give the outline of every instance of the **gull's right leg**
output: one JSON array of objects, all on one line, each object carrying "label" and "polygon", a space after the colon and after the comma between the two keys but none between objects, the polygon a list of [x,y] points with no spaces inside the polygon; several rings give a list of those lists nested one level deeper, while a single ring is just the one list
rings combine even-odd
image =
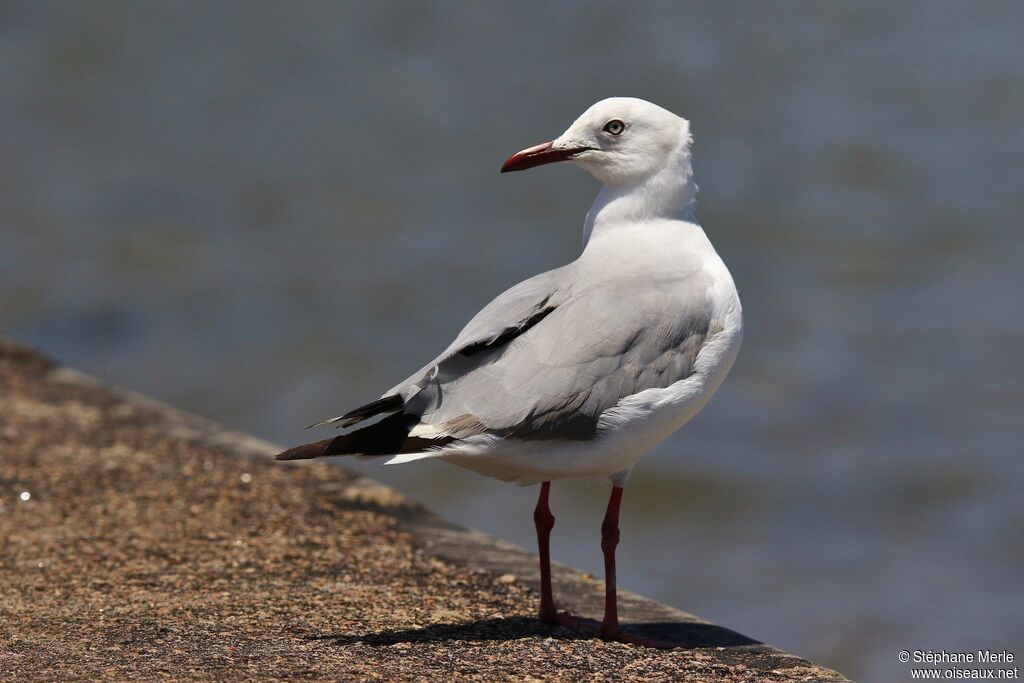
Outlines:
[{"label": "gull's right leg", "polygon": [[557,611],[553,597],[551,578],[550,557],[550,533],[553,528],[555,519],[549,508],[548,502],[550,487],[550,480],[542,483],[537,505],[535,509],[534,516],[537,534],[540,563],[541,587],[541,601],[539,615],[541,622],[591,630],[596,629],[597,623],[591,620],[573,616],[569,613]]},{"label": "gull's right leg", "polygon": [[550,481],[546,481],[541,484],[541,489],[534,515],[534,519],[537,533],[540,562],[541,589],[540,620],[547,623],[557,623],[558,617],[553,598],[552,591],[550,563],[550,533],[555,523],[555,519],[549,508],[548,502],[550,486]]}]

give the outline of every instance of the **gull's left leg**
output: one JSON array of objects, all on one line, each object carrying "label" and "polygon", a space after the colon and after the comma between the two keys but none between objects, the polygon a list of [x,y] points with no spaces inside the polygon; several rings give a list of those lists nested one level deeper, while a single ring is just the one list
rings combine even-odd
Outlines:
[{"label": "gull's left leg", "polygon": [[602,527],[602,540],[601,545],[604,557],[606,589],[604,616],[598,632],[601,639],[663,649],[670,649],[677,646],[670,642],[631,636],[623,632],[618,622],[615,553],[620,537],[618,522],[623,488],[616,485],[612,490]]},{"label": "gull's left leg", "polygon": [[613,486],[606,512],[601,528],[602,539],[601,544],[604,557],[606,590],[604,616],[599,632],[602,639],[622,641],[627,639],[619,626],[617,611],[617,599],[615,553],[620,537],[620,533],[618,525],[621,500],[623,492],[623,488],[619,486]]}]

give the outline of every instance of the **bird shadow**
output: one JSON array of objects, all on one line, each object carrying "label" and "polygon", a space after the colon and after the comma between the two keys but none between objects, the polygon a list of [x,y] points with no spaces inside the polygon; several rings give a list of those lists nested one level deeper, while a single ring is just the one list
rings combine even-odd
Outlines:
[{"label": "bird shadow", "polygon": [[[532,637],[541,637],[565,640],[594,639],[594,633],[566,627],[551,626],[531,617],[485,618],[471,622],[435,624],[411,629],[386,630],[359,634],[327,634],[307,636],[305,640],[324,640],[340,646],[360,643],[373,646],[388,646],[400,643],[431,643],[455,641],[504,641]],[[732,647],[762,644],[757,641],[725,628],[711,624],[687,622],[661,622],[623,624],[624,631],[632,635],[669,642],[680,648]]]}]

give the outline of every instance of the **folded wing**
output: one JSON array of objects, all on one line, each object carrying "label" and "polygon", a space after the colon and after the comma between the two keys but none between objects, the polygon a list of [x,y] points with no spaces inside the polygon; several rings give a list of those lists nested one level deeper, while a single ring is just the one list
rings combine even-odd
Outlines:
[{"label": "folded wing", "polygon": [[480,433],[525,439],[590,439],[596,436],[600,415],[623,398],[650,388],[664,388],[692,374],[694,362],[712,326],[708,289],[711,280],[699,273],[652,288],[649,283],[615,283],[586,288],[573,279],[572,265],[529,279],[501,295],[479,313],[443,353],[376,401],[335,419],[346,425],[380,414],[391,415],[377,424],[331,439],[290,450],[278,457],[288,459],[337,454],[397,454],[440,448]]}]

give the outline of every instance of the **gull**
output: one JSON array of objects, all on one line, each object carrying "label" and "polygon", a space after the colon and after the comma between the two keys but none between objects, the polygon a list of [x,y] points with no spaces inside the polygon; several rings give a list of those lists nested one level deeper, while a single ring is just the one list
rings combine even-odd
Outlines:
[{"label": "gull", "polygon": [[[540,560],[542,622],[580,627],[589,624],[602,639],[665,647],[625,633],[618,621],[615,562],[620,504],[627,478],[639,458],[694,417],[721,385],[738,353],[742,337],[742,307],[730,273],[698,223],[695,212],[696,192],[691,163],[692,137],[688,120],[641,99],[614,97],[593,104],[559,138],[516,152],[502,164],[503,173],[566,160],[580,166],[603,184],[584,221],[582,253],[568,265],[534,276],[505,291],[475,315],[444,352],[374,401],[316,425],[333,424],[347,428],[374,417],[382,420],[332,438],[288,449],[276,457],[284,461],[346,454],[385,459],[387,464],[438,459],[500,480],[541,487],[534,515]],[[567,477],[595,477],[611,482],[611,494],[601,529],[606,589],[604,615],[600,624],[558,611],[552,595],[549,542],[555,519],[549,508],[550,482]]]}]

